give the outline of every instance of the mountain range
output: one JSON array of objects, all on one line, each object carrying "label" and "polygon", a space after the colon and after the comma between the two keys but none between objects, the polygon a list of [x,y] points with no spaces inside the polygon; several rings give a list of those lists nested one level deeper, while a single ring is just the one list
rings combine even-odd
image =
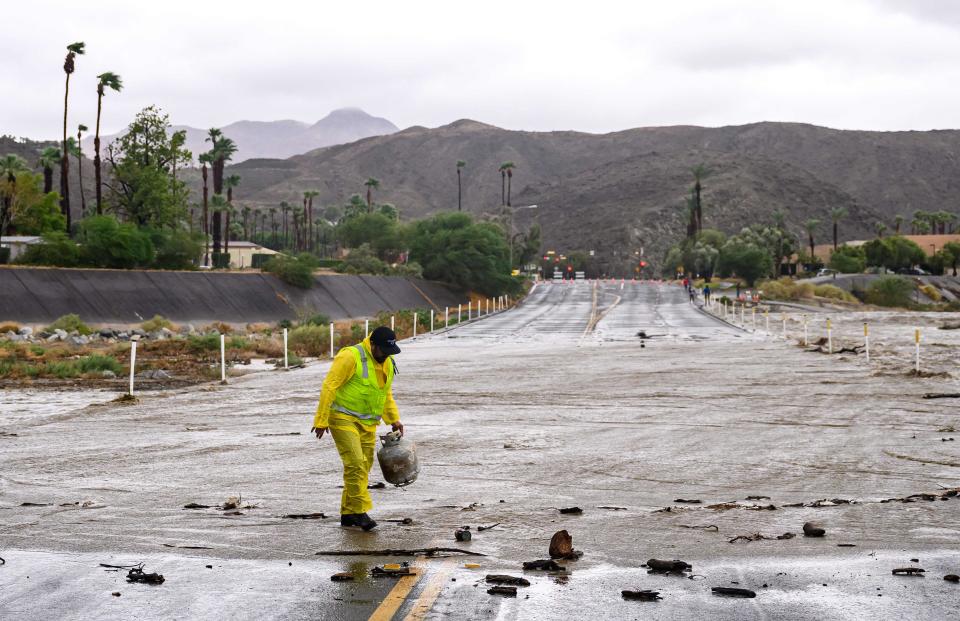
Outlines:
[{"label": "mountain range", "polygon": [[252,159],[230,168],[244,179],[239,199],[255,206],[276,206],[282,199],[296,204],[305,189],[319,190],[318,203],[343,205],[352,193],[363,193],[365,179],[373,176],[381,182],[374,199],[398,205],[403,218],[418,217],[443,210],[457,210],[457,159],[468,162],[462,172],[463,210],[481,216],[501,212],[501,176],[497,169],[503,161],[513,160],[512,205],[539,207],[516,210],[517,230],[539,221],[546,249],[562,252],[594,250],[599,262],[622,267],[632,254],[641,250],[654,262],[685,232],[686,200],[693,184],[691,169],[702,163],[710,171],[703,183],[704,226],[732,233],[752,223],[771,223],[774,210],[784,210],[789,228],[805,241],[802,222],[813,217],[822,221],[815,238],[824,242],[830,237],[830,210],[839,207],[849,212],[839,226],[843,239],[861,239],[873,236],[876,221],[884,221],[892,230],[894,214],[904,215],[908,223],[914,210],[950,210],[960,189],[960,131],[882,132],[837,130],[805,124],[770,122],[714,128],[690,126],[646,127],[605,134],[565,131],[543,132],[512,131],[465,119],[437,128],[413,127],[391,134],[320,149],[282,160]]},{"label": "mountain range", "polygon": [[[314,124],[293,120],[261,121],[238,121],[219,128],[224,135],[234,140],[238,149],[232,160],[238,163],[251,158],[285,158],[318,148],[355,141],[363,138],[396,132],[398,128],[389,120],[371,115],[357,108],[343,108],[332,111]],[[175,125],[173,131],[185,130],[187,139],[185,146],[195,156],[210,149],[210,143],[206,142],[208,130],[184,125]],[[101,143],[103,148],[123,133],[101,136]],[[93,155],[93,137],[88,137],[83,142],[84,151]]]}]

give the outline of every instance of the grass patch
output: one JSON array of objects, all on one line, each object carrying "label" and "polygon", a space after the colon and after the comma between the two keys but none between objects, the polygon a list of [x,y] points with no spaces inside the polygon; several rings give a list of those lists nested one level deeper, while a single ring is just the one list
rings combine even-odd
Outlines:
[{"label": "grass patch", "polygon": [[289,334],[288,341],[289,349],[301,355],[314,356],[319,356],[329,351],[330,344],[328,327],[306,325],[295,328]]},{"label": "grass patch", "polygon": [[117,375],[123,374],[124,368],[118,360],[112,356],[99,354],[91,354],[76,361],[76,366],[81,374],[110,371]]},{"label": "grass patch", "polygon": [[836,286],[827,284],[816,285],[814,289],[814,294],[819,297],[853,303],[858,303],[857,298],[850,293]]},{"label": "grass patch", "polygon": [[209,334],[205,335],[190,335],[187,339],[187,347],[190,351],[197,352],[202,352],[211,351],[219,349],[220,339],[219,335],[215,334]]},{"label": "grass patch", "polygon": [[164,328],[171,330],[173,327],[173,323],[161,315],[158,314],[149,320],[145,321],[141,324],[141,328],[148,333],[158,331]]},{"label": "grass patch", "polygon": [[45,328],[45,332],[53,332],[57,329],[61,329],[68,333],[75,331],[82,335],[88,335],[92,333],[91,328],[81,320],[79,316],[75,314],[68,314],[60,317],[51,324]]}]

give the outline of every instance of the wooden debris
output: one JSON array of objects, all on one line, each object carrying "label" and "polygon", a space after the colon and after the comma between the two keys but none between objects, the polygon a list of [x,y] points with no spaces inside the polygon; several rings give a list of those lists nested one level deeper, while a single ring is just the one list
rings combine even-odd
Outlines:
[{"label": "wooden debris", "polygon": [[683,528],[694,529],[711,530],[717,532],[719,531],[718,526],[710,524],[711,525],[692,525],[680,524],[679,526]]},{"label": "wooden debris", "polygon": [[531,584],[528,580],[522,577],[516,577],[508,575],[495,574],[491,574],[484,577],[487,583],[504,585],[519,586],[527,587]]},{"label": "wooden debris", "polygon": [[681,573],[692,570],[692,565],[680,560],[672,560],[650,559],[645,563],[652,573]]},{"label": "wooden debris", "polygon": [[960,393],[927,393],[922,396],[923,399],[937,399],[956,398],[960,398]]},{"label": "wooden debris", "polygon": [[182,507],[185,509],[208,509],[212,506],[192,502]]},{"label": "wooden debris", "polygon": [[282,516],[283,518],[292,519],[310,520],[319,519],[326,519],[327,516],[321,512],[316,512],[314,513],[292,514],[287,514]]},{"label": "wooden debris", "polygon": [[746,500],[760,501],[763,500],[770,500],[770,496],[756,495],[746,496]]},{"label": "wooden debris", "polygon": [[199,550],[209,550],[214,548],[205,546],[180,546],[172,544],[168,544],[164,543],[163,547],[180,549]]},{"label": "wooden debris", "polygon": [[461,554],[469,556],[486,557],[485,554],[480,553],[457,548],[435,547],[429,548],[395,549],[369,550],[350,550],[320,551],[315,553],[315,555],[324,556],[411,556],[423,555],[432,557],[444,554]]},{"label": "wooden debris", "polygon": [[596,508],[601,509],[617,511],[624,511],[628,509],[625,507],[611,506],[599,506]]},{"label": "wooden debris", "polygon": [[491,528],[495,528],[500,525],[500,521],[495,524],[491,524],[490,526],[478,526],[477,528],[477,532],[481,533],[486,530],[490,530]]},{"label": "wooden debris", "polygon": [[567,508],[562,508],[558,510],[562,514],[571,514],[578,515],[583,513],[583,510],[579,507],[571,507]]},{"label": "wooden debris", "polygon": [[716,595],[731,597],[752,598],[756,598],[756,592],[748,589],[728,587],[714,587],[710,590]]},{"label": "wooden debris", "polygon": [[673,502],[680,504],[702,504],[703,501],[699,499],[690,499],[677,498]]},{"label": "wooden debris", "polygon": [[946,581],[956,583],[960,582],[960,577],[956,574],[946,574],[943,579]]},{"label": "wooden debris", "polygon": [[331,575],[331,581],[338,582],[347,582],[355,580],[355,576],[349,572],[342,572]]},{"label": "wooden debris", "polygon": [[565,571],[565,568],[557,563],[553,560],[548,559],[546,560],[538,560],[526,562],[522,564],[524,570],[555,571]]},{"label": "wooden debris", "polygon": [[916,576],[923,577],[925,570],[921,568],[913,567],[907,567],[903,568],[896,568],[892,570],[892,575],[899,575]]},{"label": "wooden debris", "polygon": [[138,566],[130,569],[126,578],[127,582],[133,583],[156,584],[162,584],[165,580],[164,576],[158,573],[148,573],[144,572],[142,566]]},{"label": "wooden debris", "polygon": [[810,537],[824,537],[826,530],[817,524],[813,522],[806,522],[803,526],[803,532],[805,536]]},{"label": "wooden debris", "polygon": [[623,598],[628,600],[645,601],[657,601],[661,599],[659,591],[649,590],[638,590],[634,591],[628,590],[622,590],[621,593]]},{"label": "wooden debris", "polygon": [[487,590],[488,594],[496,595],[500,595],[508,597],[517,597],[517,588],[512,586],[494,586]]}]

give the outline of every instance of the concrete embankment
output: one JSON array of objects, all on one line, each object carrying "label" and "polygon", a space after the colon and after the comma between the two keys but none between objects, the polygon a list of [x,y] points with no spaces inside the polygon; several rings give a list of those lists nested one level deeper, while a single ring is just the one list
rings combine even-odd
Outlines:
[{"label": "concrete embankment", "polygon": [[67,313],[75,313],[89,323],[138,323],[157,314],[177,322],[223,321],[232,323],[271,322],[313,313],[324,313],[332,319],[372,316],[382,311],[433,307],[438,310],[468,301],[466,295],[434,282],[397,277],[325,274],[316,276],[313,289],[302,289],[286,284],[270,274],[172,271],[5,268],[0,270],[0,319],[28,323],[47,323]]}]

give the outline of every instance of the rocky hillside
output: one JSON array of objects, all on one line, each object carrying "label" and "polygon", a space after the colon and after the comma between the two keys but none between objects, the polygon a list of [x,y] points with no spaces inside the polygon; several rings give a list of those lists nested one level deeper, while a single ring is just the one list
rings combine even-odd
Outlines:
[{"label": "rocky hillside", "polygon": [[634,129],[607,134],[508,131],[466,119],[435,129],[412,127],[397,133],[317,150],[285,160],[246,162],[235,171],[244,177],[243,199],[259,205],[275,205],[282,200],[295,201],[305,188],[320,190],[320,204],[341,204],[353,193],[363,193],[363,181],[372,175],[382,181],[377,199],[398,205],[404,217],[457,208],[456,160],[463,159],[463,210],[482,215],[500,210],[501,178],[496,168],[505,160],[515,161],[512,198],[515,206],[538,204],[540,209],[517,212],[518,226],[539,218],[547,247],[561,251],[592,250],[612,265],[641,246],[654,261],[684,229],[684,201],[692,184],[690,169],[701,162],[712,171],[704,182],[705,225],[731,232],[746,224],[770,221],[773,210],[783,209],[793,230],[800,234],[803,220],[821,218],[820,240],[830,237],[829,210],[844,206],[851,215],[840,225],[843,238],[871,236],[875,220],[890,222],[896,213],[908,217],[915,210],[947,210],[960,187],[960,131],[888,132],[842,131],[802,124],[766,123],[716,128],[684,126]]}]

